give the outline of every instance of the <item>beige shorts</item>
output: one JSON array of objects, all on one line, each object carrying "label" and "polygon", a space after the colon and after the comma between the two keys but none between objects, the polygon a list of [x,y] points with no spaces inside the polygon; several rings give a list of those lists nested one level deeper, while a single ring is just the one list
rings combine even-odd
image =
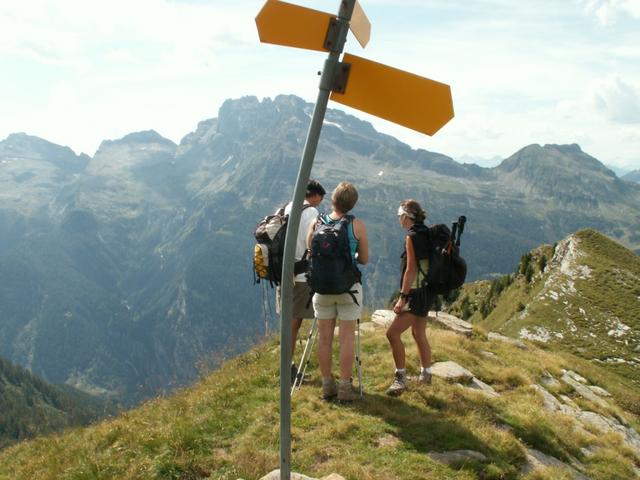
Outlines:
[{"label": "beige shorts", "polygon": [[[310,301],[311,291],[307,283],[308,282],[295,282],[293,292],[293,311],[292,318],[296,319],[297,318],[310,319],[314,318],[314,311]],[[279,285],[276,290],[276,312],[281,313],[281,290]]]},{"label": "beige shorts", "polygon": [[354,298],[348,293],[334,295],[320,294],[314,294],[313,299],[313,307],[316,318],[324,320],[330,319],[349,320],[356,320],[360,318],[362,310],[362,284],[356,283],[350,289],[354,291],[353,295],[357,301],[357,305],[354,301]]}]

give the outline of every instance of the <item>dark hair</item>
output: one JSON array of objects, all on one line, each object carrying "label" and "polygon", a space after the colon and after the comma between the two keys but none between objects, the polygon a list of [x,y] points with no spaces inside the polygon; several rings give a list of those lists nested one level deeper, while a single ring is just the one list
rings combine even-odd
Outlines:
[{"label": "dark hair", "polygon": [[305,196],[308,197],[312,195],[317,194],[323,196],[326,194],[326,190],[323,187],[318,181],[314,179],[309,179],[308,183]]},{"label": "dark hair", "polygon": [[347,182],[341,182],[334,190],[332,196],[332,203],[334,207],[342,213],[346,214],[354,207],[358,199],[358,193],[355,187],[351,184]]},{"label": "dark hair", "polygon": [[413,220],[414,220],[418,223],[423,223],[426,218],[426,211],[422,209],[422,208],[418,202],[412,199],[408,199],[401,202],[401,207],[409,213]]}]

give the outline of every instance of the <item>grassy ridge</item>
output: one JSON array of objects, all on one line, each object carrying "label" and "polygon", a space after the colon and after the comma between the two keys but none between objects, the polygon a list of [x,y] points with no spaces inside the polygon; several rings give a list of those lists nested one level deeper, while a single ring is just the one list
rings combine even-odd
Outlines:
[{"label": "grassy ridge", "polygon": [[[478,479],[519,478],[526,445],[566,460],[574,456],[585,463],[588,475],[595,479],[630,478],[635,457],[615,438],[576,432],[567,416],[546,414],[541,401],[529,387],[546,371],[558,376],[561,368],[571,368],[610,391],[618,402],[623,398],[640,404],[640,395],[597,366],[566,353],[557,354],[534,348],[524,351],[512,346],[485,340],[481,335],[465,340],[449,332],[428,328],[436,361],[455,360],[502,394],[497,398],[488,398],[479,392],[435,380],[431,387],[415,386],[398,400],[383,395],[394,369],[382,328],[363,335],[362,352],[366,396],[349,407],[320,401],[316,365],[311,365],[312,381],[294,395],[292,432],[293,470],[319,477],[335,471],[350,479]],[[37,439],[10,448],[0,453],[0,479],[167,479],[172,478],[257,479],[279,465],[278,346],[272,339],[226,364],[221,369],[170,398],[154,400],[115,419],[88,428],[71,430],[63,435]],[[473,462],[450,468],[430,460],[426,452],[473,448],[489,457],[487,463]],[[638,418],[614,406],[610,411],[638,427]],[[585,459],[580,447],[599,446],[597,455]],[[539,479],[563,478],[551,470],[528,477]],[[418,365],[414,349],[408,348],[408,366]],[[586,408],[603,410],[583,400],[574,399]],[[495,358],[482,355],[485,350],[495,353]]]},{"label": "grassy ridge", "polygon": [[[479,283],[466,286],[451,310],[490,330],[499,331],[514,337],[533,334],[544,338],[549,348],[560,348],[581,357],[602,363],[608,370],[618,374],[635,389],[640,388],[640,257],[607,237],[593,230],[581,230],[559,245],[555,257],[552,246],[543,246],[524,256],[519,269],[508,277],[507,286],[495,296],[490,309],[483,311],[483,304],[488,286]],[[635,406],[635,411],[640,414],[640,406]]]},{"label": "grassy ridge", "polygon": [[71,425],[86,425],[97,418],[105,416],[107,412],[115,409],[105,402],[70,387],[50,385],[28,371],[0,357],[0,449],[23,439],[60,430]]}]

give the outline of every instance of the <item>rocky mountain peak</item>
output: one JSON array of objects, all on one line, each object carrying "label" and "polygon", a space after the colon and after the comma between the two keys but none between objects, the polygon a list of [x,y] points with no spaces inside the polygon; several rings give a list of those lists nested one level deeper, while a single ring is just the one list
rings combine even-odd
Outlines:
[{"label": "rocky mountain peak", "polygon": [[583,207],[595,207],[602,202],[614,201],[624,195],[628,188],[613,172],[598,160],[583,152],[577,144],[563,145],[543,145],[534,144],[523,148],[505,160],[495,170],[505,183],[510,183],[528,195],[545,198],[558,197],[564,202]]},{"label": "rocky mountain peak", "polygon": [[176,144],[170,140],[162,136],[154,130],[145,130],[147,131],[142,131],[130,133],[119,139],[113,140],[106,140],[102,142],[98,150],[98,153],[105,148],[115,146],[123,146],[138,147],[146,145],[154,145],[165,146],[171,148],[175,148]]},{"label": "rocky mountain peak", "polygon": [[36,136],[29,135],[22,132],[18,133],[10,134],[5,140],[0,142],[0,157],[6,162],[13,160],[22,162],[27,161],[44,161],[64,170],[70,172],[82,170],[88,164],[89,158],[85,153],[77,155],[68,147],[55,144]]},{"label": "rocky mountain peak", "polygon": [[626,174],[622,177],[623,180],[640,183],[640,169],[638,169],[630,172]]},{"label": "rocky mountain peak", "polygon": [[516,171],[525,176],[530,176],[535,174],[538,170],[552,167],[556,169],[569,170],[574,170],[578,168],[581,170],[590,170],[611,178],[616,178],[615,174],[598,160],[583,152],[580,146],[574,143],[565,145],[549,144],[542,146],[538,144],[533,144],[523,148],[510,157],[504,160],[502,164],[498,167],[501,171],[510,172]]}]

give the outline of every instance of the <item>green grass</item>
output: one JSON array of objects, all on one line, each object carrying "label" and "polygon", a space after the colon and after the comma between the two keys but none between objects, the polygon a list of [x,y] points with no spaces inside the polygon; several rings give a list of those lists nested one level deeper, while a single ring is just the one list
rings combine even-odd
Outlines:
[{"label": "green grass", "polygon": [[[311,379],[292,399],[292,469],[317,478],[336,471],[348,479],[518,479],[526,445],[563,459],[577,457],[586,462],[588,473],[593,479],[613,479],[632,468],[633,458],[609,438],[575,435],[568,417],[544,413],[541,401],[529,387],[545,370],[557,375],[561,368],[571,368],[593,380],[603,380],[608,374],[600,367],[573,356],[532,348],[525,351],[506,344],[486,341],[481,333],[468,340],[430,326],[428,332],[436,361],[454,360],[502,393],[499,398],[489,398],[475,391],[435,380],[431,387],[414,385],[398,400],[384,395],[394,369],[383,328],[363,335],[362,348],[365,398],[349,406],[323,402],[319,397],[320,385],[315,359],[310,367]],[[251,351],[228,362],[194,386],[165,399],[157,399],[116,418],[97,425],[23,443],[0,452],[0,479],[231,479],[257,479],[279,466],[279,356],[277,342],[271,339]],[[469,448],[487,455],[488,462],[472,462],[448,467],[432,461],[426,453]],[[406,334],[409,374],[417,372],[418,363],[414,345]],[[625,397],[640,401],[637,393],[622,385],[612,391],[617,401]],[[581,457],[580,447],[601,446],[598,456],[588,460]],[[557,478],[553,470],[527,478]],[[618,409],[618,413],[637,426],[637,418]],[[492,350],[497,356],[488,359],[479,352]],[[394,439],[385,445],[384,438]]]},{"label": "green grass", "polygon": [[[455,314],[460,314],[466,303],[470,321],[478,324],[488,331],[498,331],[513,337],[519,337],[526,328],[530,333],[541,327],[550,334],[549,348],[565,350],[581,357],[599,362],[624,382],[637,390],[640,386],[640,355],[637,349],[640,344],[640,257],[607,237],[594,230],[582,230],[575,234],[580,254],[576,264],[588,268],[588,273],[570,278],[560,273],[559,262],[550,262],[554,252],[551,246],[542,246],[530,252],[531,275],[529,281],[523,273],[524,258],[511,283],[494,298],[490,313],[483,318],[482,303],[489,294],[491,285],[485,281],[466,285],[456,301],[449,309]],[[629,328],[620,336],[611,333],[620,329],[623,324]],[[539,271],[543,257],[547,259],[545,272]],[[640,406],[628,406],[640,414]],[[616,363],[616,359],[622,359],[627,363]]]}]

